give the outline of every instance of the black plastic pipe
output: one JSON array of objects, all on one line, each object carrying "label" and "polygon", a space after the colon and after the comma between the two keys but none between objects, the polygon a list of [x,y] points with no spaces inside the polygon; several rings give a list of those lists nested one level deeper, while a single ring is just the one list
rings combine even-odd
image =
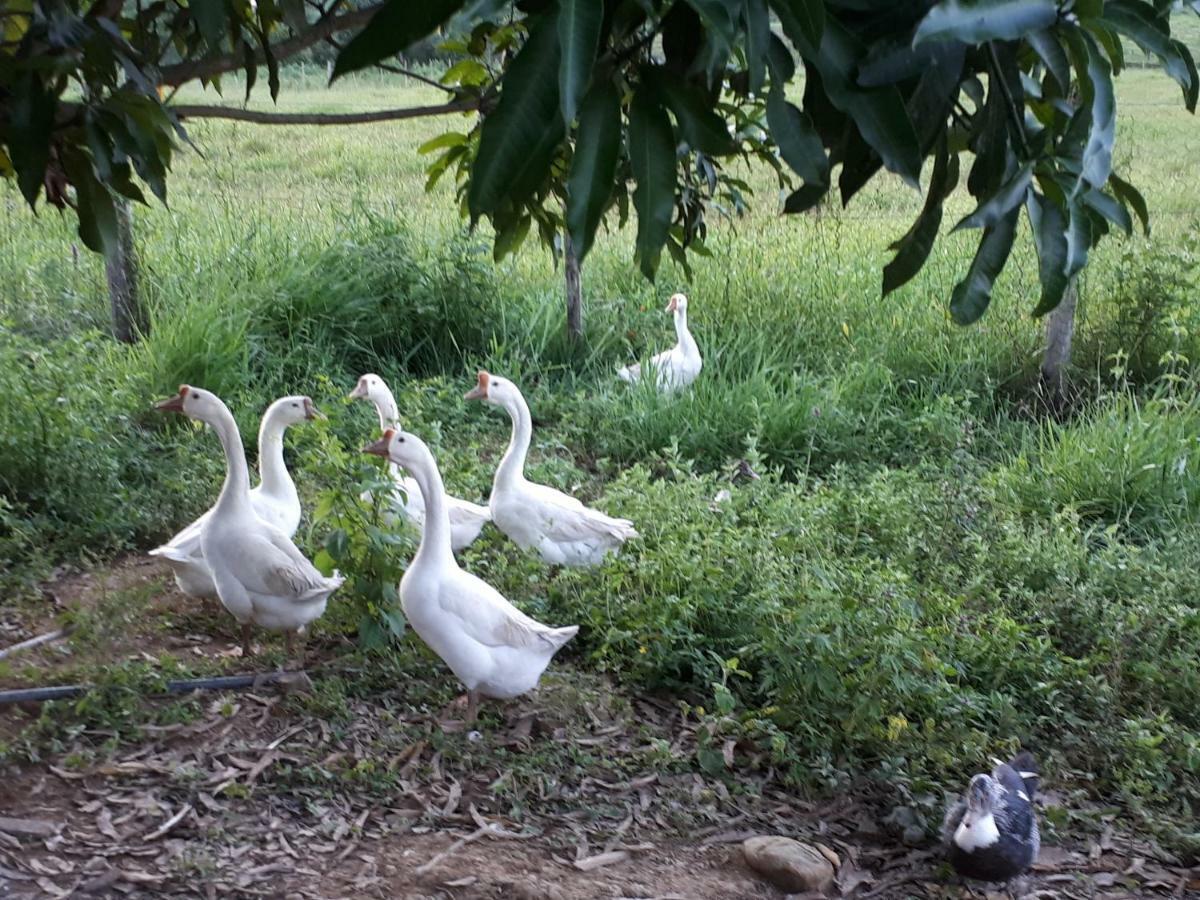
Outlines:
[{"label": "black plastic pipe", "polygon": [[[167,693],[172,694],[181,694],[199,690],[218,690],[241,689],[276,683],[282,678],[296,674],[288,672],[271,672],[254,675],[236,675],[171,681],[167,683]],[[68,698],[85,693],[95,686],[88,684],[78,684],[0,691],[0,705],[29,702],[40,702]]]}]

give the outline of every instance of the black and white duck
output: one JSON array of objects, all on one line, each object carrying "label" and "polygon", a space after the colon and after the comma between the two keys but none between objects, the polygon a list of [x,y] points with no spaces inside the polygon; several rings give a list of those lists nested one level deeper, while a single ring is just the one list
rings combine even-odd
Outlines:
[{"label": "black and white duck", "polygon": [[943,825],[943,838],[951,864],[961,876],[988,882],[1008,882],[1026,873],[1036,861],[1040,846],[1039,830],[1033,802],[1039,781],[1035,759],[1029,751],[1021,751],[1007,764],[999,763],[990,774],[978,774],[973,777],[965,795],[948,809]]}]

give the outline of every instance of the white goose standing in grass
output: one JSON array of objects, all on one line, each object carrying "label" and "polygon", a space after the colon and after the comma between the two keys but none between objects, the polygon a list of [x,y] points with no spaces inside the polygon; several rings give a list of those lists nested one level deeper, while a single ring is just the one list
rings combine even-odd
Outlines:
[{"label": "white goose standing in grass", "polygon": [[211,392],[182,384],[177,395],[156,405],[160,411],[178,412],[209,425],[218,434],[226,459],[227,475],[218,499],[201,528],[201,552],[210,572],[220,602],[241,624],[243,656],[249,656],[251,625],[284,632],[290,656],[294,634],[306,632],[307,626],[323,614],[329,597],[344,581],[335,571],[333,578],[322,575],[282,530],[257,514],[249,486],[249,474],[237,424],[227,406]]},{"label": "white goose standing in grass", "polygon": [[[249,492],[253,509],[259,517],[273,525],[290,538],[296,532],[303,514],[296,487],[284,461],[283,436],[289,426],[324,417],[307,396],[284,396],[270,405],[261,419],[258,441],[261,483]],[[211,508],[163,545],[150,551],[149,555],[163,558],[172,569],[178,586],[183,593],[196,598],[216,597],[216,589],[201,549],[201,532],[212,512]]]},{"label": "white goose standing in grass", "polygon": [[[475,540],[491,515],[487,507],[447,495],[446,502],[451,528],[451,544],[455,553],[463,550]],[[370,373],[362,375],[349,397],[353,399],[366,399],[373,403],[379,416],[381,431],[400,427],[398,409],[393,394],[380,376]],[[419,529],[424,521],[426,505],[415,479],[401,474],[395,463],[388,462],[393,479],[402,493],[394,493],[393,502]]]},{"label": "white goose standing in grass", "polygon": [[1028,751],[1021,751],[1008,764],[998,763],[990,775],[978,774],[973,777],[966,794],[948,810],[943,825],[943,840],[953,867],[961,876],[990,882],[1008,882],[1028,871],[1036,861],[1040,847],[1039,831],[1033,801],[1038,785],[1038,775],[1034,758]]},{"label": "white goose standing in grass", "polygon": [[525,399],[514,383],[480,370],[477,385],[465,395],[465,399],[481,399],[507,410],[512,422],[510,443],[496,471],[489,503],[495,525],[523,549],[535,548],[546,563],[576,566],[598,565],[606,554],[617,549],[627,540],[639,536],[631,521],[612,517],[584,506],[580,501],[554,488],[529,482],[524,476],[524,467],[532,435],[531,415]]},{"label": "white goose standing in grass", "polygon": [[578,626],[551,628],[527,616],[487,583],[460,568],[454,558],[450,538],[451,529],[443,481],[429,448],[416,436],[390,427],[380,439],[363,451],[381,456],[411,472],[424,499],[425,510],[420,547],[402,577],[399,590],[403,611],[413,629],[434,652],[442,658],[467,689],[467,721],[473,720],[480,696],[508,700],[534,689],[554,654],[578,632]]},{"label": "white goose standing in grass", "polygon": [[[675,392],[690,385],[699,376],[703,363],[699,349],[688,327],[687,320],[687,297],[681,293],[675,293],[669,301],[665,311],[673,313],[677,342],[675,346],[652,357],[646,367],[655,374],[657,390],[663,393]],[[643,374],[643,366],[637,362],[617,370],[619,377],[630,384],[638,383]]]}]

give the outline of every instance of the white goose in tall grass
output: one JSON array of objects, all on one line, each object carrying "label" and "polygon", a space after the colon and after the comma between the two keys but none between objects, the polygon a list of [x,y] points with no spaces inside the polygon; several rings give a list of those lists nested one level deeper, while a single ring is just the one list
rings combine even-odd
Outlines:
[{"label": "white goose in tall grass", "polygon": [[[663,393],[672,393],[688,386],[699,376],[703,363],[699,349],[688,327],[687,320],[687,297],[681,293],[676,293],[670,299],[665,311],[673,313],[677,342],[675,346],[652,357],[645,367],[653,372],[658,390]],[[642,364],[635,363],[618,369],[618,377],[631,384],[637,383],[645,373]]]},{"label": "white goose in tall grass", "polygon": [[389,427],[380,439],[363,450],[381,456],[411,472],[423,497],[425,510],[420,547],[403,575],[399,590],[402,607],[410,625],[427,645],[442,658],[467,689],[467,721],[473,720],[480,696],[508,700],[534,689],[554,654],[578,632],[578,626],[551,628],[527,616],[487,583],[457,566],[451,547],[451,528],[443,483],[435,461],[428,447],[417,436]]},{"label": "white goose in tall grass", "polygon": [[[463,550],[475,540],[491,515],[487,507],[447,495],[446,502],[451,528],[451,544],[455,553]],[[375,374],[369,373],[362,376],[349,396],[353,399],[367,399],[374,405],[379,417],[381,431],[400,427],[397,404],[392,393],[382,378]],[[393,504],[420,529],[424,520],[426,505],[415,479],[402,475],[395,463],[389,461],[389,468],[399,491],[393,493]]]},{"label": "white goose in tall grass", "polygon": [[[303,514],[295,484],[287,468],[283,453],[283,437],[289,426],[324,417],[307,396],[284,396],[270,405],[261,420],[258,441],[261,483],[249,492],[252,506],[258,516],[277,528],[290,538],[296,532]],[[211,515],[211,509],[173,536],[166,544],[150,551],[149,555],[163,558],[173,571],[177,585],[183,593],[196,598],[216,597],[216,589],[201,549],[201,534],[205,523]]]},{"label": "white goose in tall grass", "polygon": [[535,548],[546,563],[574,566],[598,565],[606,554],[617,549],[627,540],[639,536],[631,521],[612,517],[584,506],[580,501],[556,489],[528,481],[523,473],[532,433],[532,423],[529,409],[521,391],[510,381],[480,370],[477,386],[465,395],[466,399],[481,399],[507,410],[512,422],[510,443],[496,471],[489,503],[493,520],[497,527],[524,549]]},{"label": "white goose in tall grass", "polygon": [[333,578],[322,575],[281,529],[257,515],[249,485],[249,474],[237,424],[227,406],[211,392],[182,384],[177,395],[157,404],[159,410],[180,413],[209,425],[218,434],[226,459],[227,475],[218,499],[201,528],[201,552],[210,572],[220,602],[242,625],[243,656],[249,656],[251,625],[284,633],[290,655],[294,634],[306,632],[307,626],[323,614],[329,597],[344,581],[335,571]]}]

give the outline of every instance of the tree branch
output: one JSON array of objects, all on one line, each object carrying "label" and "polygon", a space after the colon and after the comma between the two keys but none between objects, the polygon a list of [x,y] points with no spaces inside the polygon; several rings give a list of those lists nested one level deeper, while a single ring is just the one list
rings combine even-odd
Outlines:
[{"label": "tree branch", "polygon": [[[351,11],[339,16],[331,16],[315,23],[303,32],[271,46],[273,57],[281,61],[301,52],[336,32],[356,28],[366,24],[384,4],[377,4]],[[240,54],[229,54],[180,63],[162,68],[159,74],[160,84],[172,86],[199,79],[205,79],[244,68],[246,59]],[[260,47],[255,53],[255,62],[260,65],[265,63],[265,55]]]},{"label": "tree branch", "polygon": [[432,106],[402,108],[360,113],[287,113],[265,112],[232,107],[211,105],[174,105],[166,108],[181,119],[196,118],[229,119],[267,125],[305,125],[328,126],[371,123],[437,116],[454,113],[477,111],[480,107],[480,99],[469,99]]}]

